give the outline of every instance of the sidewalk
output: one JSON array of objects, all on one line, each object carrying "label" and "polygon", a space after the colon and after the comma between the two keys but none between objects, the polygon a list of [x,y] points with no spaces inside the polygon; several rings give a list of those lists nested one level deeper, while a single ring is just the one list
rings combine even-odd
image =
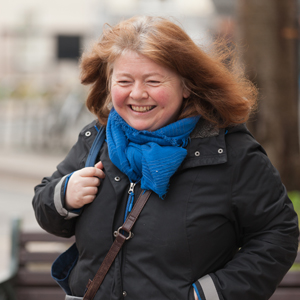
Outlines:
[{"label": "sidewalk", "polygon": [[50,176],[56,169],[56,167],[60,161],[64,158],[65,154],[56,154],[35,153],[23,151],[18,151],[0,150],[0,174],[7,174],[8,176],[27,177],[39,180],[46,176]]},{"label": "sidewalk", "polygon": [[0,280],[8,272],[10,257],[10,230],[11,220],[15,217],[20,217],[22,220],[22,230],[32,230],[36,231],[41,230],[35,219],[31,203],[34,191],[34,186],[41,182],[42,178],[46,176],[50,176],[55,170],[58,163],[62,160],[65,155],[61,154],[30,153],[22,151],[6,151],[2,149],[0,152],[0,235]]}]

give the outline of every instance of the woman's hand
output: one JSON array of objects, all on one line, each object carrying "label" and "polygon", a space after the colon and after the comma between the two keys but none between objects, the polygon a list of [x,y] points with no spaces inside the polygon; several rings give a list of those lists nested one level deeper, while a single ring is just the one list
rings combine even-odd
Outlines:
[{"label": "woman's hand", "polygon": [[103,165],[101,161],[93,167],[87,167],[77,171],[73,173],[69,180],[67,187],[65,199],[65,205],[68,210],[80,208],[87,204],[92,202],[95,198],[98,191],[98,187],[100,184],[100,178],[102,179],[106,177],[103,171]]},{"label": "woman's hand", "polygon": [[199,300],[195,290],[194,291],[194,298],[195,300]]}]

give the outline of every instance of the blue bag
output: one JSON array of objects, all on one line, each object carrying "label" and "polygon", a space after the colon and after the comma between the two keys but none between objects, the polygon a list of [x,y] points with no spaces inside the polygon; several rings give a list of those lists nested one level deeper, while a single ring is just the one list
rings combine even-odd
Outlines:
[{"label": "blue bag", "polygon": [[54,262],[51,269],[51,274],[52,278],[56,281],[65,292],[68,295],[72,294],[68,283],[69,276],[72,270],[76,264],[78,259],[78,250],[75,242],[71,247],[59,256]]}]

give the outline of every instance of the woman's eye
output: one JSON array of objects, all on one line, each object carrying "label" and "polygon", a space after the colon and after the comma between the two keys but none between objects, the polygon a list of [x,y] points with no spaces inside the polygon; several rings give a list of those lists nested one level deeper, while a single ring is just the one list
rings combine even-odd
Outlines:
[{"label": "woman's eye", "polygon": [[160,81],[153,80],[149,80],[148,83],[150,84],[154,84],[155,85],[160,84]]},{"label": "woman's eye", "polygon": [[123,80],[125,81],[121,80],[123,81],[118,81],[119,84],[124,85],[130,84],[130,81]]}]

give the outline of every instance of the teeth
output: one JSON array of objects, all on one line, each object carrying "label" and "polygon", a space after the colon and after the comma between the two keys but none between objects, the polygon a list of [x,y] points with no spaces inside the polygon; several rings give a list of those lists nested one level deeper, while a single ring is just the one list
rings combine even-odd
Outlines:
[{"label": "teeth", "polygon": [[154,108],[154,106],[131,106],[131,108],[133,111],[144,112],[150,111],[150,110]]}]

